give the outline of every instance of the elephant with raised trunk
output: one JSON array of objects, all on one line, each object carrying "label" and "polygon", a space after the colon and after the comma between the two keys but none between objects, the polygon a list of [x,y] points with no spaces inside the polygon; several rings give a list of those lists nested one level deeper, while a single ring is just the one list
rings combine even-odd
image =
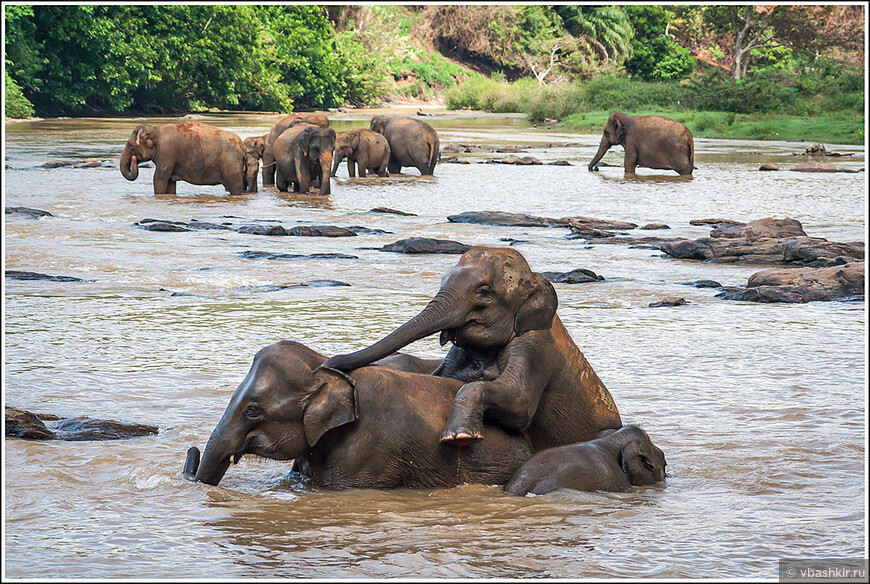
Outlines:
[{"label": "elephant with raised trunk", "polygon": [[282,341],[259,350],[248,373],[235,391],[221,419],[210,436],[200,462],[197,448],[190,448],[184,472],[186,477],[217,486],[231,465],[247,454],[278,460],[294,460],[294,467],[310,477],[315,485],[336,489],[361,488],[427,488],[450,487],[465,483],[504,484],[532,453],[528,440],[521,434],[509,434],[494,426],[487,426],[487,441],[461,451],[438,444],[437,438],[454,395],[463,383],[451,379],[415,374],[377,366],[366,367],[347,373],[320,366],[326,357],[296,342]]},{"label": "elephant with raised trunk", "polygon": [[370,125],[370,130],[381,134],[386,138],[390,148],[390,155],[388,169],[391,174],[400,173],[403,166],[412,166],[418,169],[422,175],[433,175],[435,167],[440,157],[440,144],[437,132],[429,124],[407,116],[398,116],[392,117],[381,115],[377,115],[372,118]]},{"label": "elephant with raised trunk", "polygon": [[634,425],[627,425],[615,431],[601,432],[602,436],[594,440],[553,448],[537,453],[520,468],[505,487],[505,491],[518,495],[547,493],[560,489],[570,489],[582,491],[628,491],[630,487],[650,485],[664,480],[666,464],[664,453],[652,443],[646,432]]},{"label": "elephant with raised trunk", "polygon": [[140,125],[132,133],[125,146],[120,159],[120,172],[129,182],[138,179],[138,163],[150,160],[155,164],[153,182],[155,194],[176,194],[176,181],[180,180],[197,185],[213,185],[222,184],[231,195],[240,195],[244,189],[246,165],[246,154],[245,147],[240,137],[232,132],[195,122],[162,125],[156,128],[148,125]]},{"label": "elephant with raised trunk", "polygon": [[263,157],[265,146],[265,142],[267,135],[246,138],[243,142],[245,147],[246,155],[245,192],[258,192],[257,180],[257,176],[259,169],[259,160]]},{"label": "elephant with raised trunk", "polygon": [[290,184],[295,192],[307,193],[313,182],[319,183],[318,195],[330,195],[330,180],[336,132],[330,128],[324,128],[310,124],[302,123],[293,126],[283,132],[274,142],[273,151],[276,162],[276,187],[281,191],[287,191]]},{"label": "elephant with raised trunk", "polygon": [[305,123],[315,125],[325,129],[329,127],[330,122],[326,115],[319,114],[289,114],[276,122],[266,136],[264,150],[262,158],[263,162],[262,172],[263,186],[271,186],[275,185],[275,176],[276,172],[273,145],[275,141],[284,131],[293,126],[300,123]]},{"label": "elephant with raised trunk", "polygon": [[658,169],[674,170],[681,175],[692,175],[694,168],[694,146],[692,134],[685,125],[662,116],[630,116],[619,112],[611,113],[605,126],[598,150],[588,166],[589,171],[597,170],[596,165],[611,147],[618,144],[623,146],[625,152],[624,161],[624,174],[635,174],[637,166]]},{"label": "elephant with raised trunk", "polygon": [[358,129],[339,133],[336,138],[332,175],[335,176],[341,161],[347,158],[348,177],[355,177],[354,165],[358,167],[360,177],[365,179],[367,171],[374,172],[379,176],[383,177],[387,176],[387,168],[390,156],[390,147],[385,137],[380,134],[367,129]]},{"label": "elephant with raised trunk", "polygon": [[621,427],[620,416],[609,392],[573,341],[556,313],[557,297],[552,284],[541,274],[533,272],[521,254],[509,248],[473,248],[465,253],[454,268],[445,275],[439,292],[419,314],[372,346],[350,354],[335,356],[325,361],[324,366],[349,371],[385,357],[416,340],[439,332],[442,346],[449,342],[453,345],[434,375],[458,379],[465,383],[456,395],[440,439],[442,443],[462,446],[484,439],[484,419],[510,431],[527,431],[535,451],[592,439],[602,430]]}]

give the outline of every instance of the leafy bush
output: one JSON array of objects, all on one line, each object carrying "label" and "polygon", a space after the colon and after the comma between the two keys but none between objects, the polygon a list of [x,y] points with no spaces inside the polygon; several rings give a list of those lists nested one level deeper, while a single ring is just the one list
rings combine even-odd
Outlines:
[{"label": "leafy bush", "polygon": [[8,70],[5,73],[5,116],[8,118],[24,118],[31,117],[34,112],[33,104],[23,95],[21,88],[10,76]]}]

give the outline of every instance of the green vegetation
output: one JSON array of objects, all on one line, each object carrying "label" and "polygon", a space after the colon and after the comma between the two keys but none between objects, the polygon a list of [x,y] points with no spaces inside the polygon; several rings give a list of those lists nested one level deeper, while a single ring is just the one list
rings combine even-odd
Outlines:
[{"label": "green vegetation", "polygon": [[155,114],[213,109],[287,111],[297,108],[375,105],[387,99],[443,99],[448,108],[527,113],[532,119],[562,119],[575,126],[605,111],[654,112],[685,119],[697,135],[772,137],[790,125],[789,116],[803,116],[807,127],[824,120],[842,141],[863,141],[864,77],[863,62],[864,6],[851,5],[331,5],[178,5],[6,5],[6,115],[10,117],[132,113]]}]

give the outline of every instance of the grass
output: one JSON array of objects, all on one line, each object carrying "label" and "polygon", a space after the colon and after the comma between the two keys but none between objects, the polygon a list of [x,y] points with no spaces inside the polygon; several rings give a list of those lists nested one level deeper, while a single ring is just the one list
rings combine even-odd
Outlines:
[{"label": "grass", "polygon": [[[864,144],[864,115],[852,115],[841,113],[810,117],[770,113],[736,114],[729,112],[689,111],[673,112],[644,110],[623,112],[633,115],[664,115],[685,124],[696,138],[771,140],[803,139],[807,141],[834,144]],[[600,133],[609,115],[609,110],[570,114],[561,122],[564,126],[576,131],[594,133]]]}]

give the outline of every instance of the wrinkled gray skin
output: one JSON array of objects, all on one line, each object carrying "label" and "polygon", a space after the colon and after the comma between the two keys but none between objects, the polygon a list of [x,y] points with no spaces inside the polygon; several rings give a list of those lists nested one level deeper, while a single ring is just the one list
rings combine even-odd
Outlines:
[{"label": "wrinkled gray skin", "polygon": [[243,193],[246,168],[246,154],[243,142],[235,133],[195,122],[165,124],[155,128],[148,125],[139,125],[132,133],[125,146],[120,159],[120,172],[129,182],[138,179],[138,163],[150,160],[154,162],[153,186],[155,194],[176,194],[176,181],[180,180],[197,185],[223,185],[232,196]]},{"label": "wrinkled gray skin", "polygon": [[625,151],[624,164],[624,174],[635,174],[637,166],[657,169],[665,169],[674,170],[681,175],[691,175],[695,168],[693,163],[694,147],[692,134],[685,125],[661,116],[630,116],[617,112],[611,114],[605,126],[598,151],[588,166],[589,171],[597,170],[596,166],[610,147],[618,144],[623,146]]},{"label": "wrinkled gray skin", "polygon": [[325,115],[317,114],[289,114],[276,122],[267,135],[262,159],[263,163],[262,172],[263,186],[274,186],[276,170],[273,149],[274,142],[284,131],[293,126],[300,123],[306,123],[319,126],[325,129],[329,127],[329,120]]},{"label": "wrinkled gray skin", "polygon": [[310,477],[315,485],[336,489],[359,488],[424,488],[447,487],[465,483],[504,484],[532,453],[526,436],[509,433],[488,425],[486,442],[461,451],[438,444],[437,436],[446,418],[452,398],[462,384],[454,380],[373,366],[346,373],[320,367],[325,357],[298,343],[283,341],[259,350],[247,375],[235,391],[221,419],[208,440],[201,462],[197,465],[198,449],[189,449],[184,475],[211,485],[219,484],[231,464],[247,454],[278,460],[295,460],[294,467]]},{"label": "wrinkled gray skin", "polygon": [[390,156],[388,169],[391,174],[400,173],[403,166],[411,166],[417,168],[422,175],[433,175],[435,167],[440,157],[440,142],[436,131],[429,124],[408,116],[398,116],[392,117],[381,115],[376,115],[371,119],[370,130],[384,135],[390,147]]},{"label": "wrinkled gray skin", "polygon": [[336,138],[332,175],[335,176],[341,161],[347,158],[348,177],[355,177],[354,166],[358,167],[360,177],[365,179],[367,171],[373,172],[382,177],[387,176],[387,167],[390,156],[390,148],[386,138],[382,135],[367,129],[356,129],[338,134]]},{"label": "wrinkled gray skin", "polygon": [[324,366],[349,371],[383,358],[416,340],[439,332],[442,345],[450,342],[454,345],[433,375],[458,379],[465,382],[453,401],[440,442],[461,447],[482,440],[484,419],[510,431],[527,431],[535,451],[595,438],[603,429],[621,427],[620,416],[610,394],[573,341],[556,314],[557,298],[552,285],[540,274],[532,272],[523,256],[512,248],[473,248],[462,256],[456,266],[447,273],[437,294],[419,314],[375,344],[353,353],[331,357]]},{"label": "wrinkled gray skin", "polygon": [[627,491],[632,486],[650,485],[664,480],[666,463],[664,453],[652,443],[646,432],[634,425],[627,425],[617,430],[602,432],[601,438],[585,442],[553,448],[537,453],[520,468],[505,487],[505,491],[516,495],[535,494],[544,494],[560,489],[572,489],[582,491]]},{"label": "wrinkled gray skin", "polygon": [[246,152],[246,161],[245,192],[258,192],[257,177],[259,170],[259,161],[263,155],[265,147],[265,140],[267,135],[252,137],[247,138],[243,141]]},{"label": "wrinkled gray skin", "polygon": [[330,195],[330,179],[336,133],[333,129],[302,123],[293,126],[280,135],[273,144],[273,151],[276,162],[276,187],[281,191],[287,191],[291,183],[295,192],[307,193],[315,180],[319,183],[318,195]]}]

